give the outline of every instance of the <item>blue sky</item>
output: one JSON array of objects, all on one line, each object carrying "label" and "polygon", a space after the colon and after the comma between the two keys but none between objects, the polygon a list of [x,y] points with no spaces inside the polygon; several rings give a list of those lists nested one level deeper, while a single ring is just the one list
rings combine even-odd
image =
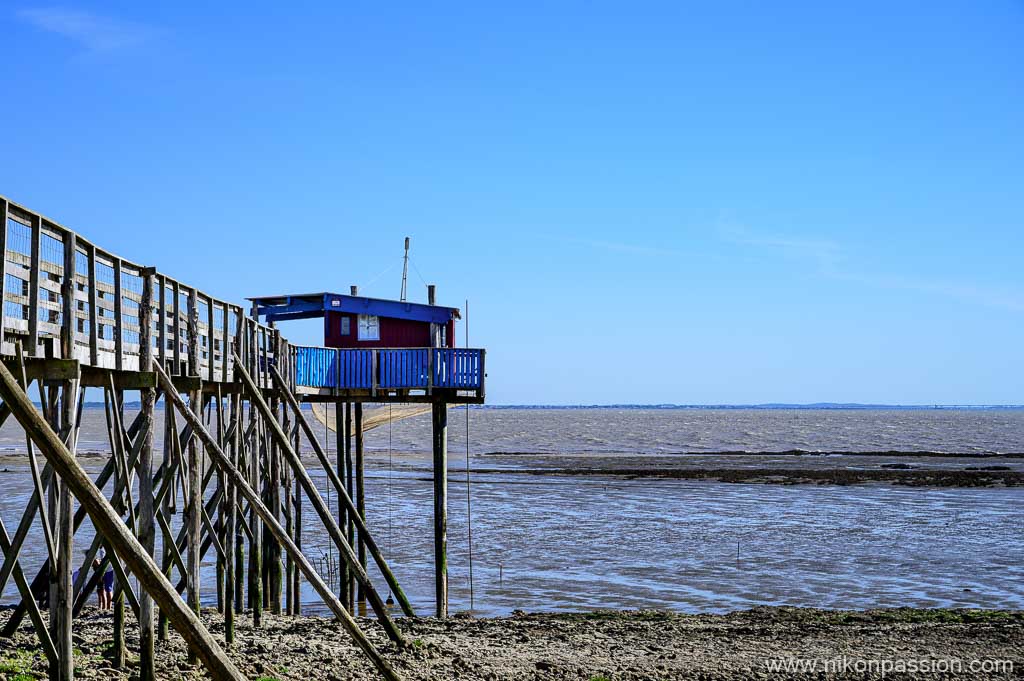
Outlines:
[{"label": "blue sky", "polygon": [[[975,3],[581,3],[285,3],[3,3],[0,70],[7,95],[0,117],[3,140],[0,191],[111,249],[226,298],[360,287],[367,295],[398,296],[403,236],[413,239],[412,299],[425,299],[424,281],[438,283],[440,304],[470,305],[471,345],[487,347],[491,403],[724,403],[843,401],[902,403],[1020,403],[1022,398],[1024,207],[1024,3],[994,1]],[[318,342],[316,323],[283,327],[296,342]]]}]

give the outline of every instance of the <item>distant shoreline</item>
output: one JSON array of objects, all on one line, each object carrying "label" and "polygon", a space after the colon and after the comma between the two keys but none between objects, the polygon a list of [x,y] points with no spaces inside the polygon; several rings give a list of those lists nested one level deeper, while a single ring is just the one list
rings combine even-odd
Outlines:
[{"label": "distant shoreline", "polygon": [[[854,403],[818,403],[798,404],[776,403],[754,404],[627,404],[494,404],[470,405],[470,409],[498,410],[509,409],[532,410],[735,410],[786,411],[797,410],[818,411],[822,410],[837,411],[1019,411],[1024,410],[1024,404],[986,405],[958,405],[954,404],[942,405],[910,405]],[[83,408],[87,409],[104,409],[104,402],[85,402]],[[137,401],[124,403],[125,409],[139,409],[141,404]],[[303,408],[308,410],[309,406],[304,404]]]}]

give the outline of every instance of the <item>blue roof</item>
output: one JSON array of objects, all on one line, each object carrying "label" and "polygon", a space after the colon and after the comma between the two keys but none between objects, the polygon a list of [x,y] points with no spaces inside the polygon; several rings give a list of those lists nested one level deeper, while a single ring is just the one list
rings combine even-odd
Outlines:
[{"label": "blue roof", "polygon": [[322,317],[328,311],[355,314],[373,315],[382,317],[444,324],[454,318],[460,318],[459,309],[455,308],[417,303],[323,292],[317,293],[247,298],[254,303],[256,315],[265,317],[267,322]]}]

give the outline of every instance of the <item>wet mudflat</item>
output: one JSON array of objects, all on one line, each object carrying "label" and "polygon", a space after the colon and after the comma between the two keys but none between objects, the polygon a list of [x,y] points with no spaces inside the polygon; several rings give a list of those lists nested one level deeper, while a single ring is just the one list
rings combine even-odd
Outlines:
[{"label": "wet mudflat", "polygon": [[[460,412],[451,414],[449,529],[451,610],[498,617],[518,609],[535,612],[608,608],[720,613],[768,605],[833,608],[914,607],[1024,608],[1024,534],[1019,531],[1024,488],[1013,484],[1024,468],[1024,413],[1018,412],[769,412],[661,410],[500,410],[472,410],[471,448],[473,523],[473,599],[470,594],[464,439]],[[367,501],[369,525],[416,609],[423,614],[433,611],[432,498],[428,424],[412,418],[393,427],[390,452],[386,428],[367,434]],[[20,452],[22,434],[8,422],[0,433],[10,455],[0,457],[0,514],[9,529],[15,527],[32,489],[27,460]],[[101,435],[103,415],[87,411],[80,462],[95,476],[106,460]],[[303,550],[327,574],[330,543],[308,503],[304,507]],[[22,559],[33,574],[46,554],[40,532],[31,534]],[[213,551],[202,563],[203,604],[216,604]],[[325,474],[310,456],[305,461],[324,498],[330,498]],[[93,531],[87,520],[75,538],[76,552],[87,547]],[[303,594],[307,612],[327,613],[307,586]],[[619,437],[627,425],[637,444],[628,451]],[[0,603],[18,600],[13,584],[8,584]],[[736,442],[749,449],[768,453],[736,453]],[[724,449],[700,452],[699,446],[712,444]],[[172,527],[180,526],[181,513],[172,517]],[[794,450],[819,445],[824,451]]]},{"label": "wet mudflat", "polygon": [[[761,608],[727,615],[685,615],[650,611],[515,615],[501,618],[400,619],[399,624],[410,646],[399,651],[372,620],[360,619],[363,628],[397,671],[406,679],[582,679],[586,680],[784,678],[900,678],[899,674],[845,671],[838,665],[927,663],[951,673],[924,673],[923,678],[1014,678],[1024,666],[1024,614],[986,611],[887,610],[868,612],[842,612],[798,609]],[[315,617],[290,618],[267,615],[261,629],[252,629],[250,619],[240,616],[231,657],[247,677],[302,681],[378,678],[337,622]],[[110,614],[89,611],[75,624],[76,674],[79,678],[130,679],[137,663],[137,630],[129,612],[127,665],[119,670],[110,665]],[[45,666],[29,632],[24,626],[13,640],[0,639],[0,666],[34,675],[45,675]],[[157,647],[157,677],[169,679],[203,678],[203,674],[188,665],[183,641],[174,633]],[[205,611],[202,618],[221,641],[221,619],[215,611]],[[818,673],[772,668],[785,663],[820,665]],[[0,612],[0,626],[8,615]]]}]

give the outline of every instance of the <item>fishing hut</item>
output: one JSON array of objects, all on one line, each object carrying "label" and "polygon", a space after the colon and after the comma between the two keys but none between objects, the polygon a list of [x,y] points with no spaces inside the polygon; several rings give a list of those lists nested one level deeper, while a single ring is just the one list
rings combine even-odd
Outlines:
[{"label": "fishing hut", "polygon": [[[373,559],[405,616],[416,615],[366,523],[361,490],[361,405],[366,402],[426,402],[433,413],[436,616],[446,615],[447,404],[484,401],[484,351],[454,348],[454,309],[329,294],[255,299],[248,315],[241,306],[213,296],[158,269],[123,258],[37,212],[0,195],[0,356],[0,425],[13,416],[25,430],[33,492],[12,535],[0,519],[0,591],[13,579],[21,598],[0,634],[11,637],[28,616],[55,681],[70,681],[74,673],[72,623],[109,566],[115,573],[112,665],[125,665],[125,607],[131,607],[139,624],[139,679],[154,679],[154,643],[174,628],[186,641],[191,657],[219,681],[244,679],[224,649],[233,645],[235,616],[247,610],[258,627],[264,613],[301,614],[300,581],[306,580],[384,679],[400,678],[352,616],[362,598],[393,642],[401,648],[406,643],[365,567]],[[75,458],[87,388],[102,391],[111,455],[94,479]],[[344,582],[330,585],[302,552],[302,505],[310,504],[346,567]],[[339,461],[330,462],[302,409],[303,401],[345,404]],[[217,608],[224,618],[224,637],[213,637],[200,619],[200,564],[210,553],[216,561]],[[295,346],[282,336],[275,324],[293,315],[324,316],[324,347]],[[307,441],[340,501],[338,510],[329,509],[299,456],[302,440]],[[30,534],[46,544],[44,564],[33,572],[22,551]],[[96,537],[79,545],[82,563],[75,563],[75,535],[88,516]],[[137,391],[141,409],[129,423],[125,415],[126,396]],[[354,346],[339,339],[346,317]],[[155,432],[158,403],[164,412],[162,433]],[[106,550],[99,570],[90,569],[101,548]],[[50,616],[44,620],[39,601],[44,600]],[[400,336],[400,347],[385,347]]]},{"label": "fishing hut", "polygon": [[[337,437],[337,473],[346,485],[347,493],[356,499],[357,513],[365,517],[363,429],[363,404],[368,402],[394,404],[427,403],[431,405],[434,499],[435,589],[435,615],[442,618],[447,615],[447,435],[449,404],[478,404],[484,401],[484,350],[455,347],[455,320],[460,318],[459,309],[435,305],[436,286],[427,285],[428,304],[358,296],[358,287],[352,286],[348,295],[327,292],[249,298],[253,317],[273,326],[284,320],[323,318],[324,344],[318,347],[290,345],[289,365],[294,367],[294,395],[301,402],[334,404],[335,422],[332,427]],[[360,595],[358,587],[341,566],[341,582],[348,585],[349,600]],[[339,524],[347,525],[350,541],[355,531],[343,508],[339,508]],[[364,546],[359,542],[359,559],[365,564]]]}]

